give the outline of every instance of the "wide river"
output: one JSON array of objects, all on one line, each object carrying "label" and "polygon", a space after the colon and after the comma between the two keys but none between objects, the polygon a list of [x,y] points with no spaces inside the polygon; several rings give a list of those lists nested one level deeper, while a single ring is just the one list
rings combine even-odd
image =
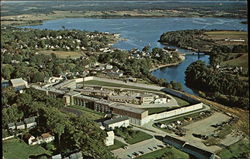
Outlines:
[{"label": "wide river", "polygon": [[[84,18],[67,18],[65,19],[60,19],[56,20],[46,21],[41,25],[33,26],[25,26],[25,28],[48,29],[56,30],[61,29],[63,25],[67,29],[75,29],[91,31],[99,31],[104,32],[117,33],[121,34],[121,38],[129,39],[126,41],[120,41],[113,46],[122,49],[128,49],[137,48],[141,49],[145,46],[150,44],[151,48],[155,47],[164,47],[158,41],[162,33],[171,31],[191,29],[209,29],[232,30],[243,30],[247,31],[247,25],[240,23],[243,19],[216,18],[148,18],[110,19]],[[174,80],[182,83],[183,90],[189,93],[194,94],[192,90],[185,85],[185,75],[184,73],[189,64],[198,60],[198,55],[186,55],[186,59],[182,63],[177,66],[159,69],[152,72],[152,74],[158,78],[164,78],[170,81]],[[209,55],[204,55],[199,57],[199,59],[204,61],[207,63],[209,62]],[[189,52],[188,50],[178,49],[180,52],[185,53]]]}]

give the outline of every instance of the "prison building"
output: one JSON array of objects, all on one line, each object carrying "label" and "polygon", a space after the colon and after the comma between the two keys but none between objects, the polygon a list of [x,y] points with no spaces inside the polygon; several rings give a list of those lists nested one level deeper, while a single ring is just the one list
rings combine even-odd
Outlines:
[{"label": "prison building", "polygon": [[130,96],[110,96],[109,95],[108,100],[116,102],[129,103],[136,104],[140,104],[140,100],[138,98]]}]

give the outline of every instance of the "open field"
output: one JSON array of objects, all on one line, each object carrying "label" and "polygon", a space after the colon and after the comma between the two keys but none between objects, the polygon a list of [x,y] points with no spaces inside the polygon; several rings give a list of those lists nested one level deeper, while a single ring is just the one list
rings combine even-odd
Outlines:
[{"label": "open field", "polygon": [[248,69],[248,54],[242,54],[238,57],[237,57],[234,59],[222,62],[222,66],[226,65],[235,66],[242,67]]},{"label": "open field", "polygon": [[42,50],[44,51],[40,51],[38,52],[46,55],[54,54],[59,58],[64,58],[64,59],[69,57],[70,58],[75,58],[73,59],[78,58],[79,58],[83,55],[79,52],[73,51],[58,51],[46,50]]},{"label": "open field", "polygon": [[190,105],[190,103],[178,97],[174,96],[173,96],[176,101],[177,101],[178,105],[182,107],[182,106],[186,106]]},{"label": "open field", "polygon": [[134,134],[133,138],[129,138],[124,140],[129,144],[133,144],[146,140],[153,138],[152,136],[148,134],[141,131],[137,131],[135,135]]},{"label": "open field", "polygon": [[[99,81],[95,80],[91,80],[84,82],[84,84],[89,85],[97,85],[104,86],[115,87],[128,88],[135,89],[144,90],[155,91],[154,89],[145,88],[141,87],[131,86],[123,84],[119,84],[108,82]],[[159,92],[161,91],[156,91],[158,92]]]},{"label": "open field", "polygon": [[30,146],[23,141],[22,141],[19,139],[12,139],[4,141],[3,142],[3,154],[5,158],[6,159],[28,159],[30,155],[35,155],[35,156],[43,154],[51,155],[51,152],[50,152],[46,150],[42,147],[39,145]]},{"label": "open field", "polygon": [[114,145],[108,146],[108,148],[110,151],[121,148],[127,145],[115,139],[114,141]]},{"label": "open field", "polygon": [[[241,31],[208,31],[210,32],[205,32],[205,36],[206,34],[210,40],[211,39],[215,41],[217,42],[215,43],[226,45],[247,45],[248,41],[248,36],[247,32]],[[244,40],[244,42],[232,41],[225,41],[225,39],[233,39],[240,40],[238,39]]]},{"label": "open field", "polygon": [[155,152],[148,153],[139,157],[135,158],[138,159],[148,159],[159,158],[165,154],[167,153],[168,154],[174,154],[170,156],[175,159],[189,159],[189,155],[188,154],[181,151],[173,147],[169,147],[171,148],[164,148],[159,150],[153,151]]},{"label": "open field", "polygon": [[238,158],[242,157],[243,159],[244,157],[240,155],[242,154],[249,154],[245,156],[247,156],[250,157],[250,149],[249,140],[247,139],[243,139],[238,142],[219,152],[218,154],[221,158],[222,159]]}]

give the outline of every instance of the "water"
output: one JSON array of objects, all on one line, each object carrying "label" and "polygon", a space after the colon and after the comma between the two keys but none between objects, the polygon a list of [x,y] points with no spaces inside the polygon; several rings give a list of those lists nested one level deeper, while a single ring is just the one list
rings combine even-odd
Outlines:
[{"label": "water", "polygon": [[[247,24],[241,24],[240,22],[247,19],[212,18],[137,18],[121,19],[123,18],[115,19],[107,19],[85,18],[68,18],[64,19],[61,19],[49,21],[45,21],[42,25],[34,26],[26,26],[26,28],[47,29],[51,29],[55,30],[62,29],[62,25],[67,29],[75,29],[91,31],[99,31],[104,32],[117,33],[121,34],[122,38],[129,39],[126,41],[121,41],[113,46],[122,49],[128,49],[137,48],[141,49],[145,46],[150,44],[151,48],[155,47],[164,47],[158,41],[162,33],[171,31],[191,29],[210,29],[233,30],[243,30],[247,31]],[[189,64],[198,60],[198,55],[186,55],[186,60],[181,63],[180,65],[167,68],[163,68],[152,72],[152,74],[159,78],[164,78],[170,81],[174,80],[182,83],[183,89],[186,92],[194,94],[194,92],[189,88],[185,86],[185,79],[184,73]],[[209,56],[203,55],[199,58],[207,63],[209,60]],[[178,50],[183,53],[189,52],[188,50],[180,49]]]}]

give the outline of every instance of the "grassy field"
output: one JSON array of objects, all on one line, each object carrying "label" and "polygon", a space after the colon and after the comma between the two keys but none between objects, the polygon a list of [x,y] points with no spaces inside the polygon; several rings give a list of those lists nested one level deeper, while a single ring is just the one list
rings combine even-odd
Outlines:
[{"label": "grassy field", "polygon": [[127,145],[115,139],[114,141],[114,145],[108,146],[108,149],[112,151],[113,150],[121,148],[125,146],[127,146]]},{"label": "grassy field", "polygon": [[[173,108],[177,108],[175,107],[170,107],[172,108],[164,107],[160,107],[156,108],[148,108],[144,110],[148,110],[148,113],[149,115],[162,112],[173,109]],[[177,107],[178,107],[178,106],[177,105]]]},{"label": "grassy field", "polygon": [[38,155],[45,154],[52,155],[51,152],[50,152],[46,150],[42,147],[38,145],[31,146],[27,144],[19,139],[11,139],[9,140],[3,141],[3,154],[5,158],[6,159],[28,159],[29,157],[29,156],[33,155],[37,156]]},{"label": "grassy field", "polygon": [[185,106],[190,105],[190,103],[182,99],[175,96],[174,97],[174,98],[177,102],[179,106]]},{"label": "grassy field", "polygon": [[248,69],[248,54],[241,54],[241,56],[237,57],[234,59],[222,62],[222,66],[228,65],[233,66],[238,66],[238,67],[242,66],[244,68]]},{"label": "grassy field", "polygon": [[[98,85],[103,86],[118,87],[127,88],[136,89],[143,90],[156,91],[153,89],[149,89],[141,87],[131,86],[130,86],[123,84],[119,84],[108,82],[99,81],[95,80],[92,80],[84,82],[84,84],[89,85]],[[159,92],[161,91],[157,91],[155,92]]]},{"label": "grassy field", "polygon": [[133,136],[133,138],[125,139],[126,142],[130,144],[134,144],[139,142],[153,138],[152,136],[148,134],[141,131],[137,131],[136,135]]},{"label": "grassy field", "polygon": [[218,40],[219,43],[234,44],[238,43],[237,44],[239,43],[237,42],[226,42],[225,40],[226,38],[233,39],[241,39],[245,40],[245,42],[241,42],[238,44],[247,44],[248,36],[247,37],[247,32],[241,31],[208,31],[210,32],[205,32],[206,35],[208,35],[208,37],[214,40]]},{"label": "grassy field", "polygon": [[74,106],[70,106],[68,107],[74,108],[81,111],[92,120],[96,120],[101,118],[106,114],[99,112],[97,112],[88,108],[82,106],[72,105]]},{"label": "grassy field", "polygon": [[63,58],[64,59],[69,57],[70,58],[74,58],[72,59],[79,58],[83,55],[79,52],[75,51],[56,51],[48,50],[45,50],[38,52],[46,55],[49,55],[53,53],[59,58]]},{"label": "grassy field", "polygon": [[[248,154],[248,158],[250,155],[250,153],[249,140],[245,139],[242,140],[232,145],[225,149],[224,149],[220,152],[217,154],[223,159],[229,159],[234,157],[235,158],[240,158],[241,156],[241,154]],[[244,158],[243,156],[242,158]]]},{"label": "grassy field", "polygon": [[174,157],[172,158],[175,159],[189,159],[189,155],[188,154],[181,151],[173,147],[169,148],[165,148],[158,150],[155,151],[138,157],[135,159],[152,159],[159,158],[165,154],[166,153],[172,153]]}]

